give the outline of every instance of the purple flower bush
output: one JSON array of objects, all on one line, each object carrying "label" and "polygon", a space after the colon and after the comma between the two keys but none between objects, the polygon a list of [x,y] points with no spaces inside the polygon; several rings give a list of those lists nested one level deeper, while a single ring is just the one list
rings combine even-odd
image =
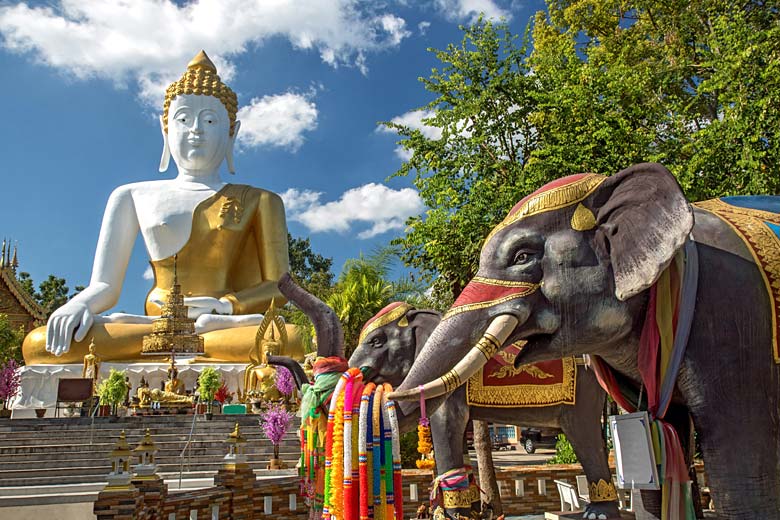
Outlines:
[{"label": "purple flower bush", "polygon": [[278,458],[279,454],[279,444],[289,429],[291,422],[295,415],[294,413],[287,410],[283,404],[272,404],[265,409],[260,415],[259,423],[263,430],[267,438],[271,441],[274,446],[274,458]]},{"label": "purple flower bush", "polygon": [[276,368],[275,386],[280,393],[286,396],[291,396],[295,389],[295,384],[291,372],[285,367],[280,366]]},{"label": "purple flower bush", "polygon": [[9,408],[11,399],[17,395],[20,385],[20,377],[17,370],[19,366],[15,360],[11,359],[4,364],[0,365],[0,400],[6,409]]}]

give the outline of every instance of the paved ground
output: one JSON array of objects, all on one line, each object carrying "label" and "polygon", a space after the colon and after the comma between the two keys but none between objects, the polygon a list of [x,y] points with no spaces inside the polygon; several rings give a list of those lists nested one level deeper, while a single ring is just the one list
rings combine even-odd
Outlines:
[{"label": "paved ground", "polygon": [[[526,453],[523,449],[517,450],[510,450],[492,451],[495,467],[505,467],[519,465],[526,465],[545,464],[555,453],[555,449],[539,449],[532,455]],[[472,462],[476,462],[476,457],[475,452],[471,449],[470,454]]]}]

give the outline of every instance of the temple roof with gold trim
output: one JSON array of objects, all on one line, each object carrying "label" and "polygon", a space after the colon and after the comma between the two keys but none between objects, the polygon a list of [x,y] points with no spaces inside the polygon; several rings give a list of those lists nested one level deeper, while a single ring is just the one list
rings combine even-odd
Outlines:
[{"label": "temple roof with gold trim", "polygon": [[2,253],[0,256],[0,280],[23,309],[30,315],[36,326],[44,325],[46,321],[46,314],[44,310],[20,283],[16,275],[18,265],[17,248],[14,248],[13,257],[11,255],[11,248],[9,243],[6,249],[6,242],[3,240]]}]

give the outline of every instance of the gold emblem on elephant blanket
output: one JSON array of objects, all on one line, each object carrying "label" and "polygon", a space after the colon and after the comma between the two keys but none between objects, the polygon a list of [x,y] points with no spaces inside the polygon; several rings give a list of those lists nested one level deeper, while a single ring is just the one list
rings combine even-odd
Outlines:
[{"label": "gold emblem on elephant blanket", "polygon": [[616,501],[618,498],[615,486],[612,482],[607,482],[602,479],[595,483],[590,483],[589,494],[589,500],[592,502],[609,502]]},{"label": "gold emblem on elephant blanket", "polygon": [[515,376],[525,372],[537,379],[546,379],[554,377],[553,374],[544,371],[537,366],[532,364],[522,365],[516,368],[512,365],[501,366],[497,371],[491,373],[486,377],[498,379],[502,379]]},{"label": "gold emblem on elephant blanket", "polygon": [[523,365],[515,370],[513,361],[516,353],[507,352],[508,348],[500,352],[479,371],[466,382],[467,404],[475,406],[486,406],[504,408],[539,407],[561,404],[575,405],[576,395],[576,378],[577,368],[574,358],[570,357],[541,364]]}]

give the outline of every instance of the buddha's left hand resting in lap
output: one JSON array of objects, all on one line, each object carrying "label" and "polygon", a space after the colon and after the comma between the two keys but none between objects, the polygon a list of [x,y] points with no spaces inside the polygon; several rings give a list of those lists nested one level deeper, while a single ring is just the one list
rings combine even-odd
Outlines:
[{"label": "buddha's left hand resting in lap", "polygon": [[[160,314],[161,305],[172,285],[174,254],[177,258],[178,276],[190,317],[196,319],[196,332],[204,336],[205,359],[228,362],[247,362],[249,350],[254,347],[256,329],[273,297],[277,305],[285,302],[276,285],[280,276],[288,270],[287,232],[283,204],[278,195],[252,186],[223,183],[218,170],[224,159],[231,174],[234,170],[232,152],[240,122],[236,120],[237,98],[230,88],[222,83],[206,53],[200,53],[189,65],[183,77],[168,88],[161,123],[164,147],[159,171],[166,171],[172,156],[179,173],[173,180],[148,181],[120,186],[110,195],[103,218],[89,286],[52,314],[47,325],[31,332],[24,341],[23,351],[26,364],[80,363],[88,350],[87,335],[95,340],[101,360],[139,360],[143,336],[151,331],[151,320]],[[145,315],[115,314],[100,316],[117,303],[133,246],[139,231],[146,246],[154,273],[154,285],[145,302]],[[303,353],[298,331],[288,325],[288,355],[302,359]]]}]

